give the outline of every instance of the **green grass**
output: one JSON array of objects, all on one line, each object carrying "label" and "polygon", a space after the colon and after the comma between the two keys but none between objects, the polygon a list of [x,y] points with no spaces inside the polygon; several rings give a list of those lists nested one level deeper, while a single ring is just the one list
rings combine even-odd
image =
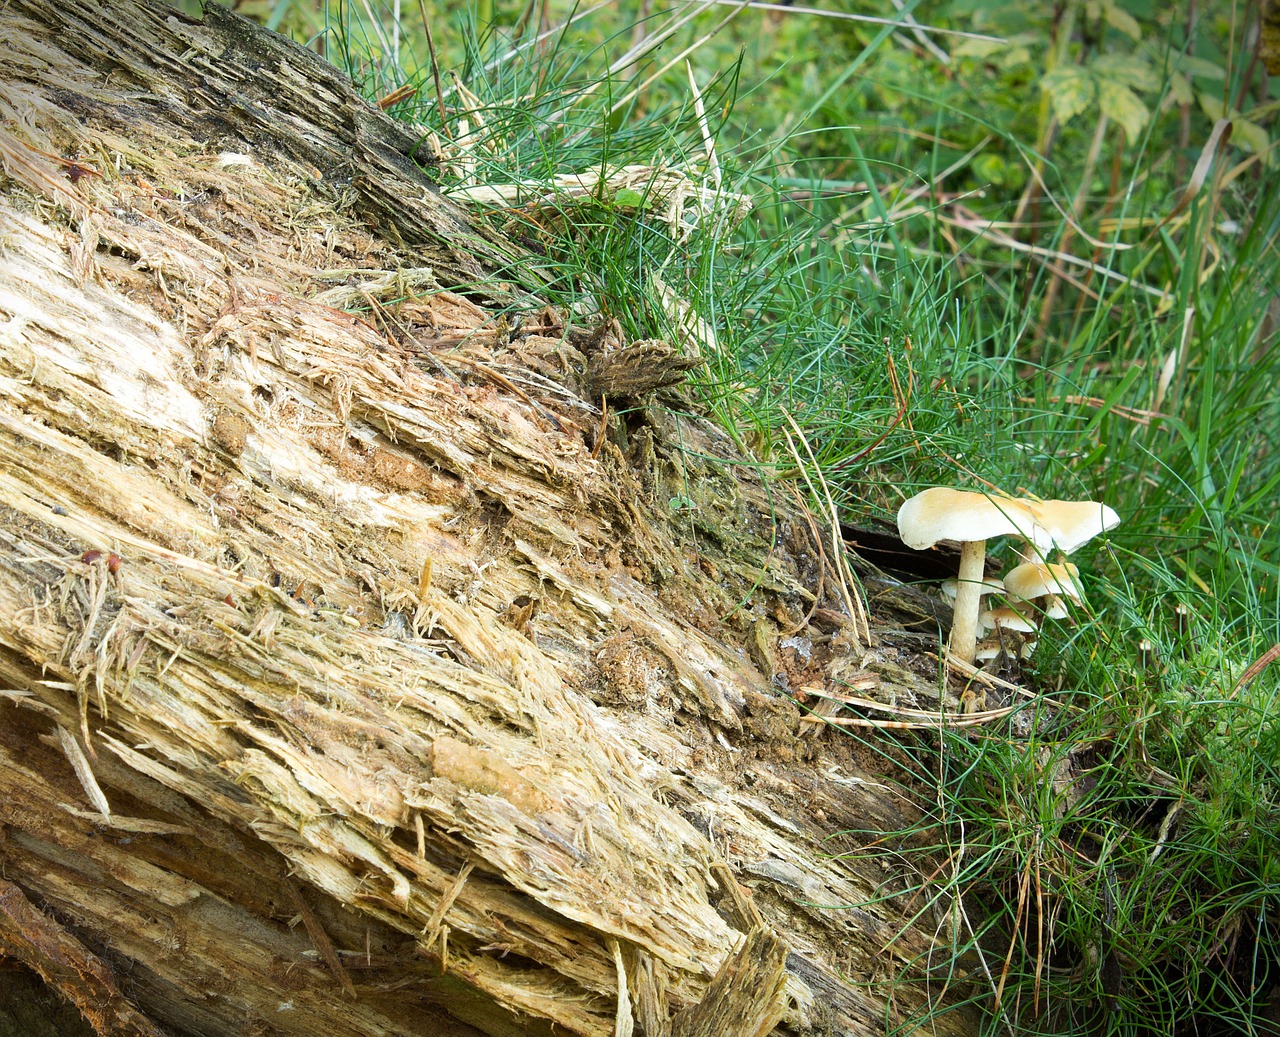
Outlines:
[{"label": "green grass", "polygon": [[[1022,681],[1045,694],[999,726],[896,738],[930,812],[893,850],[919,868],[913,905],[949,919],[955,954],[950,990],[984,1007],[988,1033],[1250,1033],[1280,982],[1280,662],[1249,671],[1280,638],[1280,354],[1268,314],[1280,279],[1280,189],[1265,134],[1277,91],[1261,88],[1234,7],[1212,2],[1194,26],[1167,12],[1063,4],[1061,22],[1020,5],[941,5],[928,16],[1012,43],[929,35],[947,63],[909,31],[873,24],[711,7],[677,29],[660,50],[627,55],[639,35],[655,38],[690,9],[658,7],[638,32],[632,8],[428,7],[443,69],[456,69],[474,103],[445,77],[443,124],[416,4],[402,9],[397,61],[389,11],[348,4],[325,9],[277,0],[259,12],[344,64],[372,98],[412,81],[420,93],[395,111],[455,142],[466,118],[472,181],[501,184],[630,163],[666,163],[712,182],[683,61],[638,92],[634,87],[688,45],[723,173],[723,195],[749,194],[755,211],[738,225],[711,210],[678,236],[644,200],[609,198],[486,217],[539,247],[555,302],[621,325],[627,337],[678,336],[654,273],[715,327],[719,345],[696,389],[702,401],[776,479],[795,476],[785,432],[796,421],[847,518],[891,517],[906,492],[938,482],[1107,501],[1124,519],[1102,544],[1080,552],[1090,609],[1046,632]],[[1185,197],[1218,103],[1245,113],[1207,178]],[[1094,100],[1072,115],[1037,86],[1053,68],[1058,82],[1093,83]],[[454,164],[446,188],[468,179]]]}]

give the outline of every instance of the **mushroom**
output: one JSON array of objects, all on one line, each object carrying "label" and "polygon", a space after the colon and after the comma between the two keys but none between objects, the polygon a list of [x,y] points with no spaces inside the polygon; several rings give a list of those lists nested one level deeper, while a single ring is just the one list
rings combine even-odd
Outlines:
[{"label": "mushroom", "polygon": [[988,639],[980,642],[976,645],[974,663],[985,663],[1003,657],[1005,653],[1005,646],[995,639]]},{"label": "mushroom", "polygon": [[947,538],[961,542],[960,570],[949,651],[965,662],[972,662],[984,572],[986,540],[996,536],[1017,535],[1027,542],[1029,552],[1042,556],[1054,548],[1069,554],[1095,536],[1119,524],[1119,515],[1107,505],[1086,501],[1034,500],[940,487],[925,490],[903,503],[898,514],[898,529],[904,544],[921,551]]},{"label": "mushroom", "polygon": [[1053,499],[1020,501],[1034,517],[1035,535],[1016,552],[1023,563],[1043,561],[1045,554],[1053,547],[1065,554],[1070,554],[1096,536],[1116,526],[1120,521],[1119,515],[1107,505],[1088,501],[1069,501]]},{"label": "mushroom", "polygon": [[997,646],[996,656],[1006,657],[1011,659],[1016,657],[1029,658],[1029,652],[1023,655],[1023,646],[1028,642],[1034,647],[1038,627],[1034,619],[1013,606],[1005,605],[986,610],[979,615],[978,624],[983,631],[994,631],[994,637],[989,641],[980,642],[974,661],[985,661],[995,657],[982,651],[982,646],[992,642]]},{"label": "mushroom", "polygon": [[1012,606],[1003,606],[982,612],[978,619],[979,626],[986,630],[1005,631],[1012,631],[1022,633],[1034,633],[1039,629],[1034,621]]},{"label": "mushroom", "polygon": [[1079,604],[1082,600],[1079,584],[1079,568],[1071,563],[1059,563],[1027,562],[1010,570],[1004,578],[1006,594],[1013,599],[1032,601],[1048,595],[1066,596]]},{"label": "mushroom", "polygon": [[1001,649],[1001,654],[1011,658],[1018,657],[1029,658],[1029,652],[1023,655],[1023,646],[1029,641],[1033,649],[1038,628],[1034,619],[1012,606],[1002,606],[982,612],[979,617],[979,626],[985,630],[993,630],[995,635],[994,639]]},{"label": "mushroom", "polygon": [[[998,577],[984,576],[979,591],[979,596],[984,597],[993,594],[1004,594],[1003,580]],[[959,583],[957,579],[949,579],[942,582],[940,586],[943,596],[953,603],[957,596]]]},{"label": "mushroom", "polygon": [[1046,550],[1052,546],[1039,529],[1039,519],[1028,507],[1029,502],[1007,497],[935,486],[903,502],[897,517],[899,533],[904,543],[915,550],[924,550],[946,539],[960,541],[961,553],[957,591],[949,650],[964,662],[972,663],[976,644],[977,625],[984,573],[986,541],[992,537],[1015,534]]},{"label": "mushroom", "polygon": [[991,638],[978,642],[976,647],[974,663],[984,663],[999,659],[1016,657],[1022,660],[1029,660],[1034,653],[1038,641],[1033,638],[1024,638],[1018,644],[1006,643],[1004,639]]}]

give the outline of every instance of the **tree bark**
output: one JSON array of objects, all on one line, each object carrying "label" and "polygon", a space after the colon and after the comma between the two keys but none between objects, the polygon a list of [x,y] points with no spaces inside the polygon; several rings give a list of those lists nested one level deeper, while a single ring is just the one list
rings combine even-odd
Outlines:
[{"label": "tree bark", "polygon": [[[592,395],[597,337],[539,302],[537,265],[442,196],[423,169],[424,147],[313,55],[212,5],[198,21],[146,2],[11,0],[0,14],[0,160],[0,675],[0,950],[60,989],[100,1034],[128,1034],[867,1034],[919,1020],[946,986],[947,945],[885,895],[910,883],[855,851],[916,817],[909,797],[868,769],[853,739],[810,725],[779,687],[827,682],[862,665],[856,629],[814,532],[783,487],[766,485],[717,428],[688,409],[638,402],[620,417]],[[973,1020],[957,1010],[933,1019],[932,1033],[969,1033]],[[522,306],[518,333],[492,307]]]}]

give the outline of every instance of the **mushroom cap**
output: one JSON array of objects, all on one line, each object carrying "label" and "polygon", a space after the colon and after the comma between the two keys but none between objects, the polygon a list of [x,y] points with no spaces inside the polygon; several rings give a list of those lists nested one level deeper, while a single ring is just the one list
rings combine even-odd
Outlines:
[{"label": "mushroom cap", "polygon": [[986,610],[979,615],[979,625],[985,629],[1002,629],[1007,631],[1034,632],[1038,629],[1035,623],[1012,607],[1005,606],[994,609]]},{"label": "mushroom cap", "polygon": [[[1045,500],[1025,502],[1028,508],[1036,518],[1037,527],[1043,531],[1052,544],[1066,554],[1070,554],[1089,540],[1119,524],[1120,518],[1113,508],[1099,502],[1083,501]],[[1041,540],[1035,540],[1036,546],[1043,547]]]},{"label": "mushroom cap", "polygon": [[1035,638],[1026,638],[1018,645],[1007,643],[994,639],[987,639],[978,644],[975,651],[975,662],[987,662],[1002,657],[1010,657],[1015,655],[1024,660],[1030,659],[1034,652],[1037,642]]},{"label": "mushroom cap", "polygon": [[1044,603],[1044,615],[1049,619],[1066,619],[1070,614],[1067,604],[1061,597],[1052,594],[1046,596]]},{"label": "mushroom cap", "polygon": [[1028,600],[1051,594],[1067,596],[1079,604],[1082,599],[1078,582],[1079,574],[1078,567],[1071,563],[1058,563],[1028,562],[1011,569],[1004,577],[1006,594],[1015,599]]},{"label": "mushroom cap", "polygon": [[984,662],[992,660],[1004,654],[1004,645],[995,640],[986,640],[976,645],[974,662]]},{"label": "mushroom cap", "polygon": [[1051,545],[1036,538],[1037,518],[1028,508],[1028,502],[1008,497],[942,487],[935,487],[924,491],[902,503],[897,516],[898,529],[903,542],[912,549],[921,550],[931,547],[941,540],[953,540],[965,543],[979,542],[1002,535],[1015,534],[1031,540],[1046,551]]},{"label": "mushroom cap", "polygon": [[1069,554],[1097,535],[1116,526],[1120,521],[1118,514],[1106,504],[1089,501],[1035,500],[934,486],[903,502],[898,513],[898,529],[903,542],[914,550],[924,550],[942,540],[977,542],[1003,535],[1018,535],[1041,552],[1057,549]]},{"label": "mushroom cap", "polygon": [[[979,589],[980,596],[995,593],[1004,593],[1003,581],[997,577],[984,576]],[[940,587],[943,595],[952,601],[956,600],[959,584],[955,578],[943,581]]]}]

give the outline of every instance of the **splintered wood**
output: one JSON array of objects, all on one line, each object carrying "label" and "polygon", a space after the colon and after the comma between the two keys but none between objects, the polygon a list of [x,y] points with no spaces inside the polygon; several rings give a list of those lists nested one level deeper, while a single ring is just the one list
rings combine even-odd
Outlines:
[{"label": "splintered wood", "polygon": [[[880,894],[887,876],[832,832],[901,827],[912,808],[857,774],[857,753],[842,736],[800,740],[799,711],[745,647],[778,653],[778,630],[813,637],[802,680],[857,647],[794,618],[845,615],[846,602],[825,595],[811,529],[686,400],[632,401],[625,419],[598,406],[600,334],[539,301],[537,267],[440,196],[412,160],[419,143],[312,56],[210,4],[200,21],[130,0],[105,7],[15,0],[0,15],[0,431],[0,952],[24,961],[76,1002],[99,1033],[615,1034],[625,1016],[636,1034],[865,1033],[922,1010],[935,940]],[[938,1017],[935,1034],[968,1032],[963,1012]],[[499,317],[497,303],[524,308],[518,331]],[[718,1004],[746,1014],[708,1030]],[[752,887],[753,912],[730,909]]]}]

